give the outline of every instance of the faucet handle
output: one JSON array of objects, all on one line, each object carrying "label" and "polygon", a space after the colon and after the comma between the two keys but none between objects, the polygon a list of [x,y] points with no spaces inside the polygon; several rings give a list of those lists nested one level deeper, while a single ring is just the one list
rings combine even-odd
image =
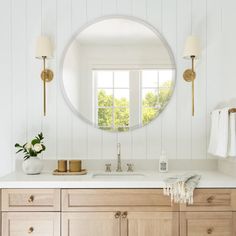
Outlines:
[{"label": "faucet handle", "polygon": [[105,172],[111,172],[111,164],[109,163],[107,164],[105,164]]},{"label": "faucet handle", "polygon": [[127,166],[128,167],[127,172],[133,172],[134,171],[133,168],[134,165],[130,163],[128,163]]}]

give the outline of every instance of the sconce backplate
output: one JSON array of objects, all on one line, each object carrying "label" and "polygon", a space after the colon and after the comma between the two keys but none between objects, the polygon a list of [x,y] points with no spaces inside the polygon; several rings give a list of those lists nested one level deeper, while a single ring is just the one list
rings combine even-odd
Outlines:
[{"label": "sconce backplate", "polygon": [[196,76],[196,74],[192,69],[188,69],[184,71],[183,76],[184,80],[188,82],[193,82],[191,81],[195,80]]},{"label": "sconce backplate", "polygon": [[49,82],[52,81],[53,77],[53,72],[51,70],[47,69],[46,69],[42,71],[41,75],[41,79],[47,81],[45,82]]}]

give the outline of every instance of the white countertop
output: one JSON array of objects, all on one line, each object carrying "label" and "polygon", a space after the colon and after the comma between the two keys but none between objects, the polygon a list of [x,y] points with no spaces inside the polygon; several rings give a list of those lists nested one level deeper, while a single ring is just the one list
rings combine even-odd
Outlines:
[{"label": "white countertop", "polygon": [[[0,188],[163,188],[164,184],[163,180],[167,177],[172,176],[178,174],[182,174],[187,173],[182,171],[175,171],[163,174],[157,172],[145,171],[137,172],[144,174],[144,177],[140,176],[134,177],[135,176],[109,177],[105,177],[101,176],[98,178],[93,177],[94,173],[105,173],[97,171],[95,172],[90,172],[86,175],[80,176],[54,176],[50,173],[43,173],[39,175],[26,175],[21,172],[15,172],[0,178]],[[236,178],[221,173],[217,171],[191,171],[191,172],[199,174],[202,176],[198,188],[236,188]]]}]

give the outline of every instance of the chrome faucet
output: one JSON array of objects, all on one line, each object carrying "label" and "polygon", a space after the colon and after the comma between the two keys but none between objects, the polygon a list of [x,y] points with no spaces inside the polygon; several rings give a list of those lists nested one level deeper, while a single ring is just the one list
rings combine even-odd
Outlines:
[{"label": "chrome faucet", "polygon": [[121,163],[121,145],[119,142],[117,145],[117,165],[116,172],[122,172]]}]

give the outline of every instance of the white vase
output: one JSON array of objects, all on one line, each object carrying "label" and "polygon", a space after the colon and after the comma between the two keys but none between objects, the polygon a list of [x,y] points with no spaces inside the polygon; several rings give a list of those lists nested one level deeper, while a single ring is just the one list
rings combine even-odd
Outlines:
[{"label": "white vase", "polygon": [[40,174],[43,168],[43,164],[42,160],[38,157],[31,157],[23,161],[22,166],[24,173],[28,174],[29,175],[33,175]]}]

